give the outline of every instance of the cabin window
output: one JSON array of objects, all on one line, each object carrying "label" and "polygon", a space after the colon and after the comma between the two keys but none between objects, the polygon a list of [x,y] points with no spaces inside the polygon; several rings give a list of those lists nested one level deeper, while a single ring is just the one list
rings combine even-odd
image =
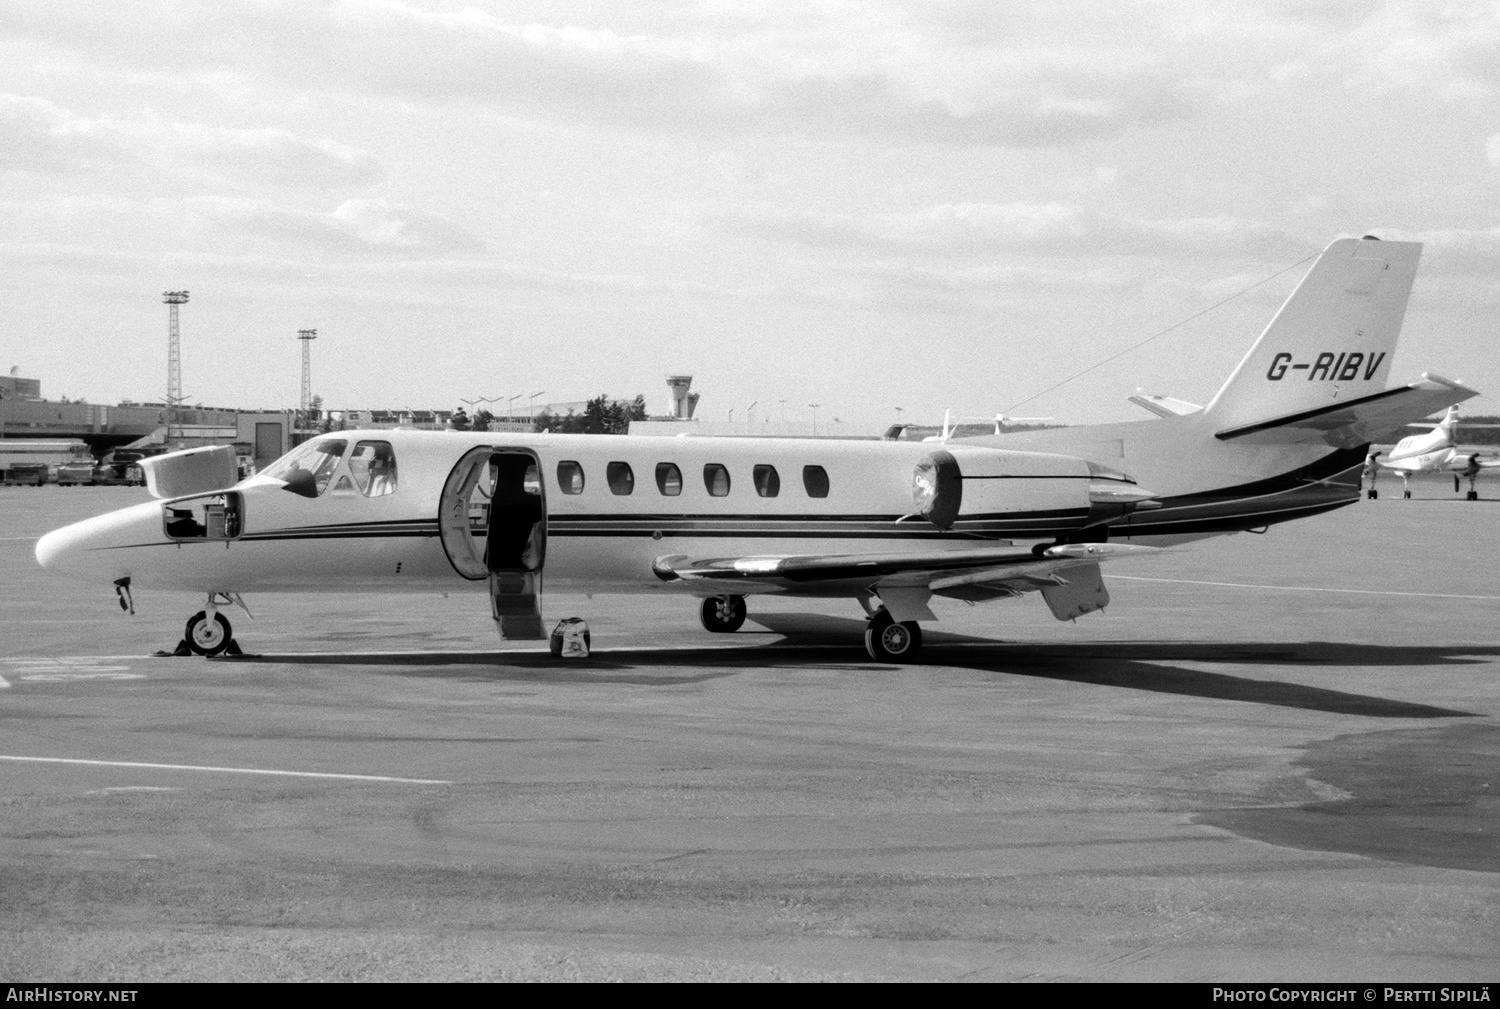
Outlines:
[{"label": "cabin window", "polygon": [[573,495],[582,494],[586,482],[582,465],[575,461],[564,460],[559,462],[557,468],[557,477],[559,486],[563,494]]},{"label": "cabin window", "polygon": [[657,463],[655,471],[656,480],[660,493],[665,496],[680,496],[683,484],[681,470],[673,463]]},{"label": "cabin window", "polygon": [[780,486],[779,476],[774,466],[762,464],[753,467],[753,482],[758,495],[762,497],[778,497]]},{"label": "cabin window", "polygon": [[613,494],[622,496],[632,494],[634,486],[633,470],[628,463],[615,461],[607,464],[606,474],[607,482]]},{"label": "cabin window", "polygon": [[723,464],[711,463],[705,465],[703,473],[705,486],[710,496],[723,497],[729,495],[731,483],[729,472]]},{"label": "cabin window", "polygon": [[303,444],[265,469],[265,474],[281,481],[286,485],[285,489],[309,498],[321,496],[328,487],[348,446],[347,439],[318,438]]},{"label": "cabin window", "polygon": [[826,498],[829,494],[830,484],[828,474],[823,467],[815,465],[804,466],[803,473],[804,486],[809,497],[814,498]]},{"label": "cabin window", "polygon": [[397,472],[393,449],[389,443],[384,441],[361,441],[356,444],[349,458],[349,469],[355,484],[360,493],[367,497],[387,496],[395,491]]}]

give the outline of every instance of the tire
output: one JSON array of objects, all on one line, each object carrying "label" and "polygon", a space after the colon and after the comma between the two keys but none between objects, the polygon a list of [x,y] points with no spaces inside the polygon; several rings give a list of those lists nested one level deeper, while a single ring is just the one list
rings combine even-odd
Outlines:
[{"label": "tire", "polygon": [[871,658],[883,662],[893,662],[914,661],[922,646],[922,633],[919,624],[914,621],[896,623],[887,610],[882,608],[870,621],[865,631],[865,647]]},{"label": "tire", "polygon": [[731,595],[727,596],[706,597],[700,604],[700,619],[704,628],[713,633],[731,633],[738,630],[746,621],[747,607],[743,596]]},{"label": "tire", "polygon": [[209,620],[206,611],[200,611],[188,620],[184,632],[184,638],[190,650],[195,654],[209,656],[220,654],[227,648],[232,640],[232,632],[230,622],[220,613],[215,613],[213,620]]}]

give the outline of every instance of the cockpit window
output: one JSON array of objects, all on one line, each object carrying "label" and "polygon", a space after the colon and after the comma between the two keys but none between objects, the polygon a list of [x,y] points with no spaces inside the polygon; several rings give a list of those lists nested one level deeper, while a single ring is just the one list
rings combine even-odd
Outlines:
[{"label": "cockpit window", "polygon": [[360,492],[367,497],[378,497],[388,495],[395,491],[397,477],[396,462],[391,444],[383,441],[361,441],[356,444],[349,458],[349,469]]},{"label": "cockpit window", "polygon": [[348,446],[348,440],[321,438],[305,443],[272,464],[263,473],[284,482],[289,490],[307,497],[319,497],[327,488]]}]

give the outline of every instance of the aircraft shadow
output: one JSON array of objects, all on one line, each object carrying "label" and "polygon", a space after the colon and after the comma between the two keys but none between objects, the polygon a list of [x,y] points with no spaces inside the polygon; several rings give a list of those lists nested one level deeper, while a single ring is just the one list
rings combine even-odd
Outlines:
[{"label": "aircraft shadow", "polygon": [[[1018,676],[1370,717],[1402,719],[1480,717],[1478,713],[1288,682],[1186,668],[1178,663],[1240,664],[1264,670],[1270,667],[1426,667],[1482,664],[1500,651],[1496,646],[1393,646],[1340,642],[1184,642],[1172,641],[1069,643],[1012,642],[929,629],[924,635],[924,664],[1003,676]],[[212,661],[389,668],[404,675],[534,683],[614,683],[647,686],[688,685],[736,675],[747,669],[836,666],[842,669],[884,671],[892,667],[870,661],[863,650],[863,620],[820,614],[764,614],[752,618],[764,631],[748,627],[736,635],[717,636],[716,646],[664,649],[647,646],[603,648],[582,661],[558,660],[545,651],[382,652],[250,655]]]},{"label": "aircraft shadow", "polygon": [[[1341,642],[1107,642],[1080,644],[1040,644],[1032,642],[1010,642],[924,629],[924,663],[949,667],[1158,692],[1383,718],[1480,717],[1477,713],[1299,684],[1183,668],[1173,663],[1245,664],[1260,667],[1440,666],[1482,664],[1485,656],[1500,655],[1500,648],[1489,646],[1389,646]],[[774,614],[754,617],[755,622],[782,634],[787,644],[862,635],[864,624],[861,620],[817,614]]]},{"label": "aircraft shadow", "polygon": [[[732,650],[696,649],[697,663],[650,662],[655,666],[696,665],[702,668],[696,673],[682,675],[634,673],[648,657],[659,654],[646,650],[637,650],[642,662],[615,661],[620,652],[595,653],[583,661],[561,660],[544,651],[468,651],[327,653],[313,654],[279,653],[213,657],[210,662],[238,665],[269,664],[303,666],[385,667],[406,676],[457,679],[477,682],[572,683],[612,683],[646,686],[671,686],[703,682],[735,675],[736,668],[765,665],[746,654]],[[737,663],[718,661],[717,656],[744,655],[743,661]]]}]

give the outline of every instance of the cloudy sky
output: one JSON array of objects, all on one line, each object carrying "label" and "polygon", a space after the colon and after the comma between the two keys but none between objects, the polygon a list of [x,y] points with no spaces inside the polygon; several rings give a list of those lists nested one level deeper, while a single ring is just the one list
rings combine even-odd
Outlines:
[{"label": "cloudy sky", "polygon": [[[0,1],[0,367],[41,379],[47,396],[160,399],[166,388],[166,289],[192,291],[182,315],[184,391],[192,403],[277,408],[295,405],[300,389],[297,329],[317,328],[312,385],[330,407],[454,407],[463,399],[547,393],[540,401],[642,393],[664,410],[666,371],[692,372],[704,417],[809,417],[808,403],[856,428],[959,414],[1019,413],[1079,421],[1145,416],[1124,400],[1136,387],[1204,402],[1325,243],[1365,233],[1427,242],[1392,379],[1436,371],[1489,392],[1474,408],[1495,410],[1500,388],[1500,4],[1479,2],[1300,0],[997,3],[992,0],[483,3],[470,0]],[[1151,344],[1038,397],[1043,389],[1169,328]]]}]

